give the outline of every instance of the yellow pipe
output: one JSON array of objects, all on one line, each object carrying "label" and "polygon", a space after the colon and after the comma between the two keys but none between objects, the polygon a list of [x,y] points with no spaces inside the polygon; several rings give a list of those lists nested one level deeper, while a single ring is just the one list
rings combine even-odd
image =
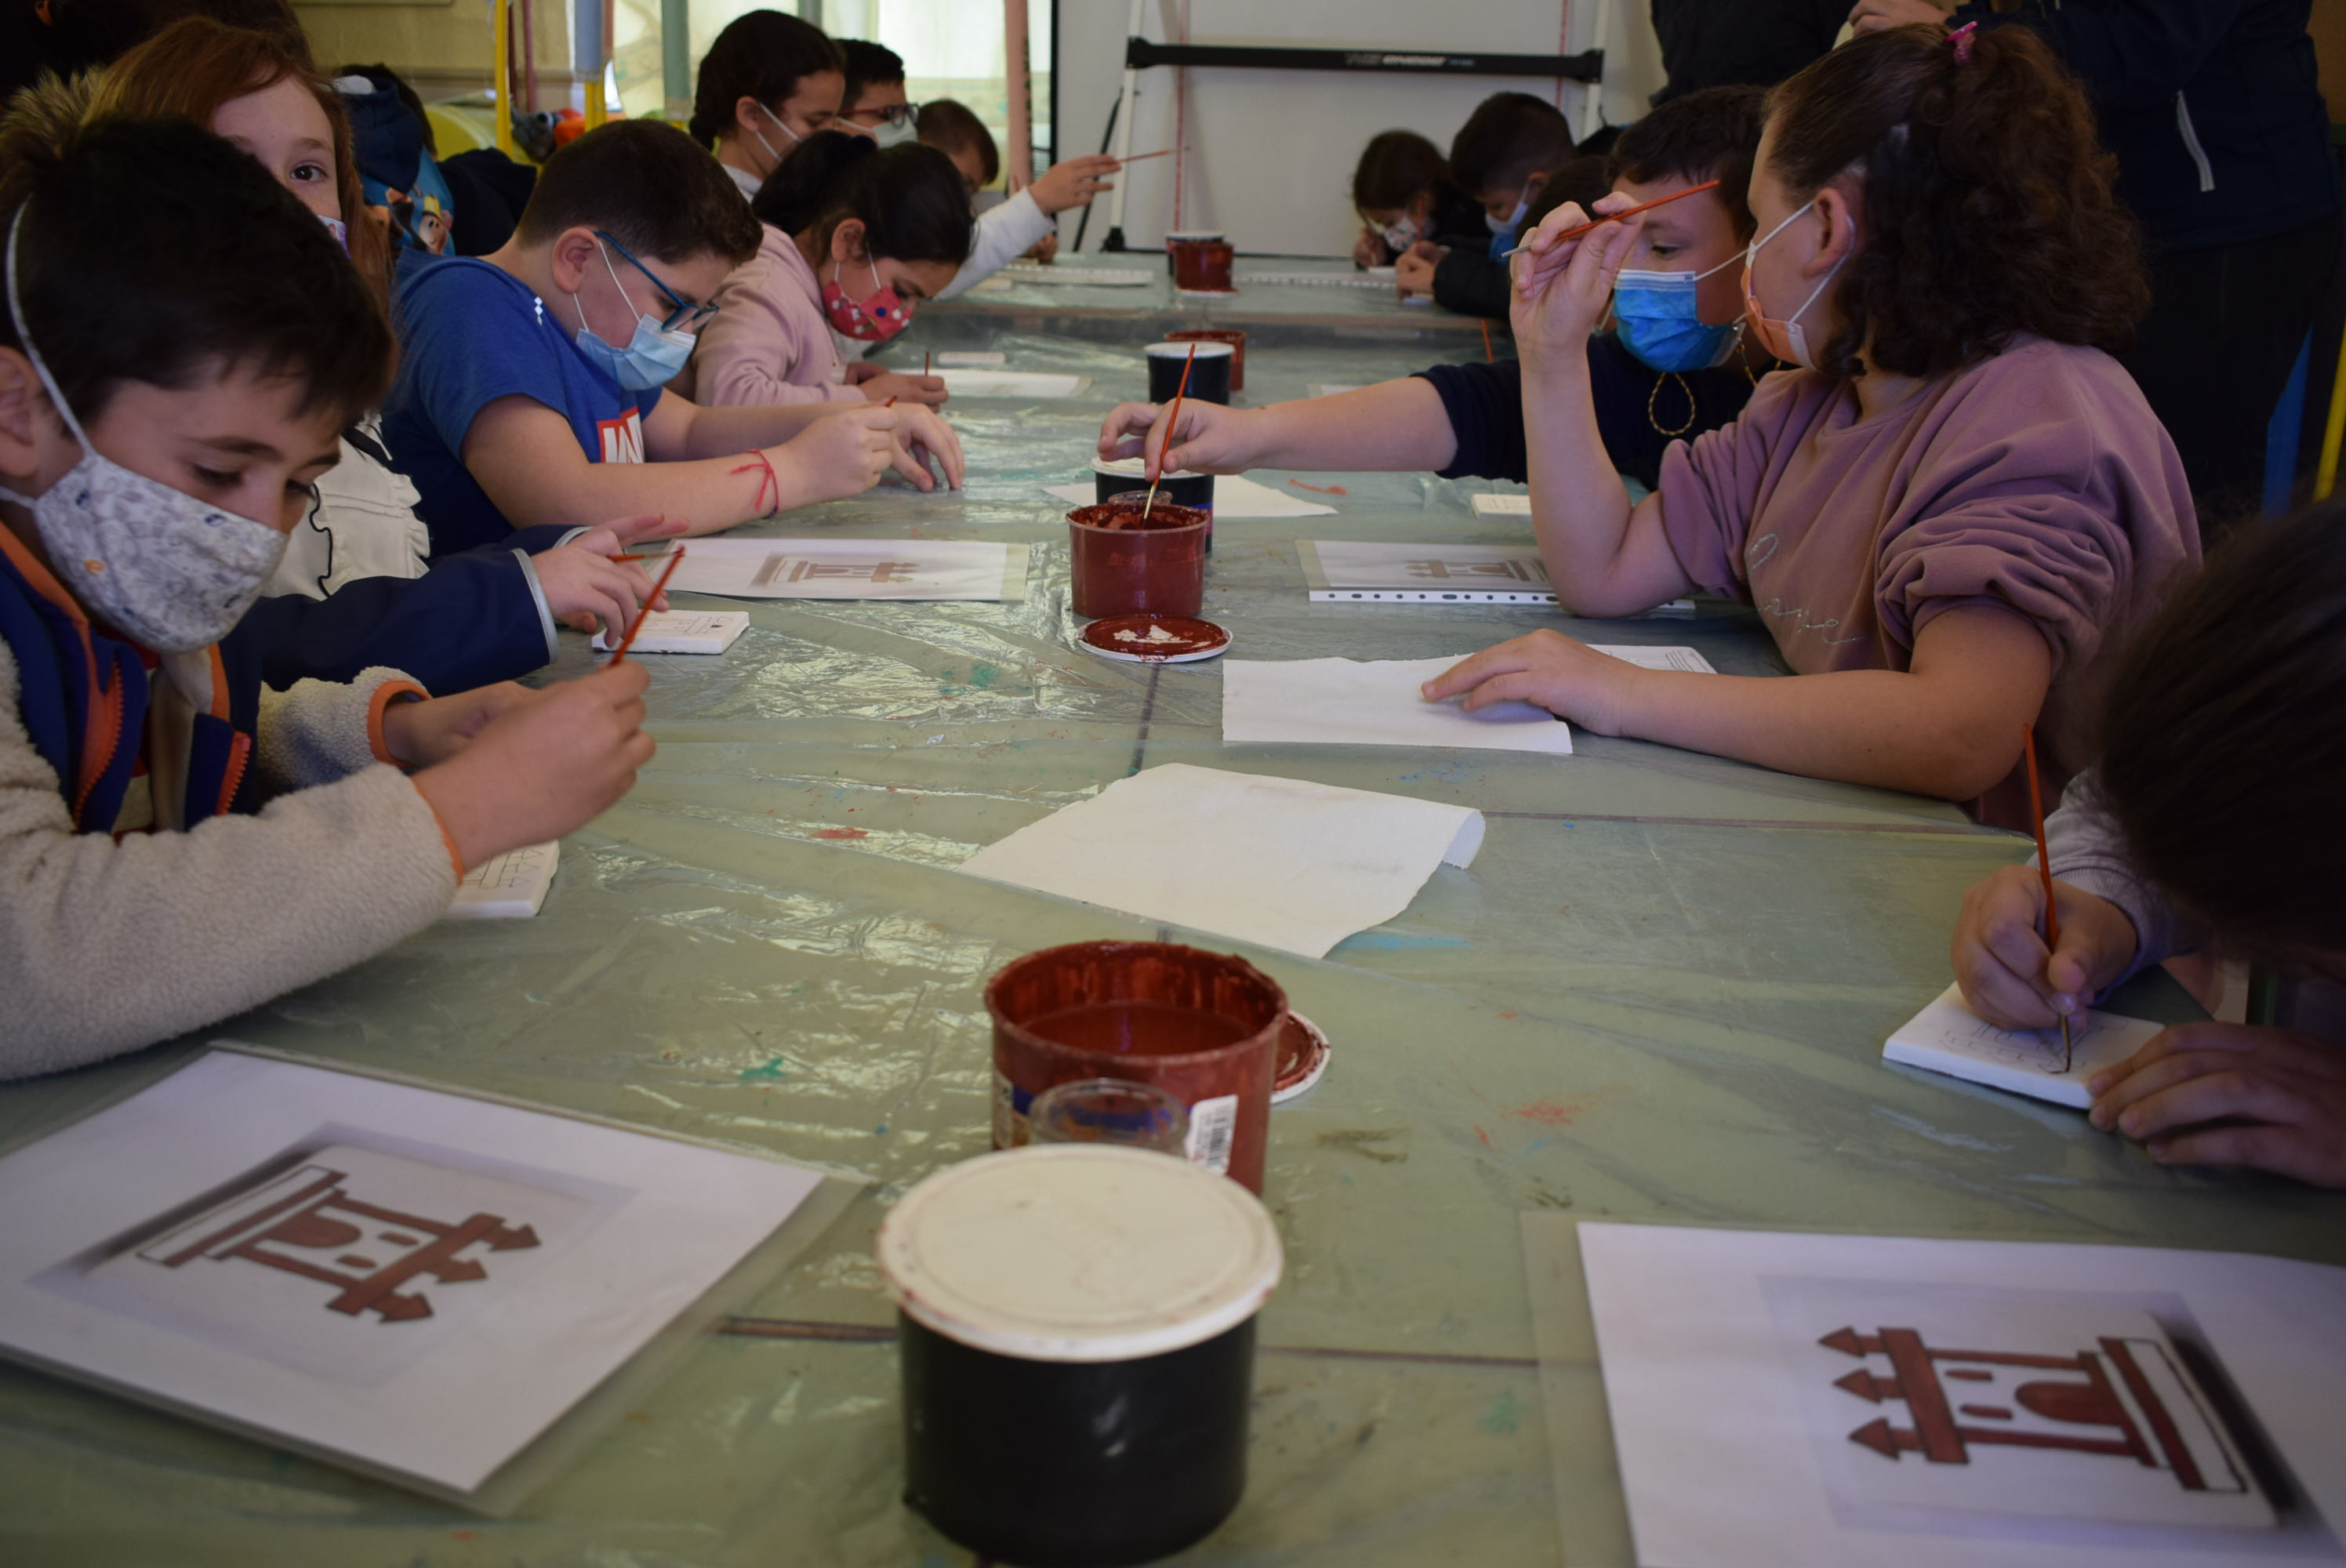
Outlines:
[{"label": "yellow pipe", "polygon": [[2341,340],[2337,372],[2329,406],[2325,432],[2314,484],[2313,499],[2317,501],[2328,500],[2334,489],[2341,456],[2341,436],[2346,436],[2346,340]]},{"label": "yellow pipe", "polygon": [[511,16],[508,0],[489,0],[492,12],[494,49],[493,132],[496,148],[508,158],[515,158],[518,151],[513,128],[510,97],[511,69]]}]

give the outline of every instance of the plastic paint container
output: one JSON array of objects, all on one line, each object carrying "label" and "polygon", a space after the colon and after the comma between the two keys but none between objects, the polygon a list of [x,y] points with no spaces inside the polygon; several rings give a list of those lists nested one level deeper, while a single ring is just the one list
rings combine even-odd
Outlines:
[{"label": "plastic paint container", "polygon": [[1232,272],[1235,255],[1234,247],[1219,240],[1182,241],[1170,243],[1175,286],[1178,291],[1198,293],[1234,293]]},{"label": "plastic paint container", "polygon": [[[1188,380],[1183,397],[1228,405],[1230,401],[1236,351],[1232,345],[1219,341],[1168,341],[1148,344],[1145,350],[1149,371],[1149,402],[1162,407],[1168,405],[1181,385],[1185,365],[1188,367]],[[1196,360],[1190,364],[1190,353],[1194,348]]]},{"label": "plastic paint container", "polygon": [[[1134,457],[1111,461],[1094,459],[1092,466],[1096,481],[1096,500],[1106,504],[1136,491],[1145,494],[1148,487],[1143,458]],[[1213,509],[1214,474],[1186,470],[1162,475],[1158,487],[1158,499],[1211,514]]]},{"label": "plastic paint container", "polygon": [[994,1023],[995,1088],[994,1141],[998,1149],[1027,1142],[1026,1113],[1035,1095],[1060,1083],[1092,1077],[1124,1078],[1168,1088],[1189,1108],[1189,1160],[1260,1193],[1273,1071],[1287,1004],[1279,985],[1242,959],[1168,942],[1095,942],[1047,949],[1015,960],[995,973],[985,989],[985,1002]]},{"label": "plastic paint container", "polygon": [[1169,342],[1219,342],[1230,344],[1234,351],[1229,386],[1233,392],[1243,390],[1245,367],[1247,332],[1237,329],[1199,329],[1167,332],[1164,340]]},{"label": "plastic paint container", "polygon": [[1215,243],[1224,240],[1226,236],[1223,230],[1169,230],[1165,240],[1168,277],[1178,278],[1175,261],[1176,247],[1184,244]]},{"label": "plastic paint container", "polygon": [[1283,1262],[1276,1228],[1261,1203],[1234,1184],[1153,1152],[1094,1145],[1063,1145],[981,1156],[930,1176],[898,1202],[879,1231],[877,1260],[899,1313],[907,1502],[949,1537],[984,1558],[1036,1568],[1120,1568],[1172,1554],[1209,1534],[1234,1509],[1243,1492],[1256,1315],[1276,1288]]},{"label": "plastic paint container", "polygon": [[1071,606],[1076,615],[1087,618],[1143,613],[1194,617],[1202,609],[1204,568],[1210,519],[1204,513],[1172,504],[1161,495],[1145,517],[1139,504],[1098,504],[1069,512]]}]

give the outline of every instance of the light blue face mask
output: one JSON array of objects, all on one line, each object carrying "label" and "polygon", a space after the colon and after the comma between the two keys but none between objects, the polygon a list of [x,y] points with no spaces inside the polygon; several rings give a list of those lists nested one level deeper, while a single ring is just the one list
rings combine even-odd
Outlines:
[{"label": "light blue face mask", "polygon": [[[574,341],[580,352],[592,363],[612,377],[624,390],[643,391],[665,385],[682,370],[696,346],[696,334],[687,331],[666,328],[658,319],[639,312],[631,340],[625,350],[613,347],[588,328],[577,295],[572,300],[581,325]],[[608,256],[598,240],[598,249],[623,300],[627,296]]]},{"label": "light blue face mask", "polygon": [[1698,280],[1741,260],[1738,256],[1702,273],[1625,270],[1617,275],[1612,309],[1620,342],[1641,362],[1660,372],[1683,372],[1710,368],[1726,361],[1739,338],[1741,321],[1712,326],[1698,320],[1697,298]]}]

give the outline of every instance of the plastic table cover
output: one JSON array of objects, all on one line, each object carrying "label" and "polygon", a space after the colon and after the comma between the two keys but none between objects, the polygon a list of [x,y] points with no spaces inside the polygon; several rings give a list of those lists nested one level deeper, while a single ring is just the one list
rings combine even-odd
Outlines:
[{"label": "plastic table cover", "polygon": [[[963,877],[952,868],[974,849],[1140,768],[1174,760],[1282,774],[1477,806],[1490,827],[1472,870],[1442,869],[1402,916],[1311,961],[1249,951],[1335,1043],[1326,1080],[1274,1115],[1267,1195],[1287,1246],[1287,1278],[1263,1317],[1249,1491],[1238,1512],[1185,1562],[1257,1564],[1622,1563],[1629,1558],[1593,1355],[1547,1371],[1560,1406],[1547,1432],[1518,1212],[2237,1248],[2346,1258],[2346,1199],[2253,1176],[2167,1170],[2070,1113],[1881,1064],[1881,1041],[1945,984],[1947,936],[1964,887],[2028,848],[1933,802],[1584,733],[1575,757],[1296,747],[1222,748],[1217,666],[1134,667],[1074,647],[1061,508],[1039,486],[1080,476],[1105,408],[1146,388],[1137,346],[1164,323],[1147,309],[1056,321],[975,308],[926,311],[884,360],[917,366],[923,347],[996,347],[1016,369],[1083,371],[1096,381],[1079,401],[956,402],[971,476],[965,494],[923,495],[899,484],[762,527],[1031,541],[1029,596],[1008,605],[746,603],[751,627],[725,657],[648,658],[658,753],[628,799],[564,844],[562,871],[538,919],[442,925],[361,967],[208,1032],[719,1138],[868,1175],[874,1184],[779,1283],[514,1518],[492,1522],[23,1370],[0,1368],[0,1555],[15,1561],[925,1568],[970,1561],[903,1506],[892,1322],[870,1253],[885,1206],[932,1170],[987,1148],[991,1064],[982,982],[1016,954],[1065,941],[1157,934],[1147,922]],[[1748,611],[1586,625],[1542,609],[1311,605],[1294,552],[1297,537],[1504,542],[1458,484],[1419,474],[1260,474],[1336,506],[1335,516],[1219,526],[1206,605],[1245,657],[1430,658],[1553,624],[1596,643],[1691,643],[1727,674],[1781,673],[1772,645]],[[1391,304],[1348,332],[1291,321],[1255,331],[1242,403],[1374,379],[1483,349]],[[93,1070],[0,1088],[0,1139],[22,1135],[185,1059],[193,1038]],[[554,679],[586,667],[585,638],[570,635]],[[2133,1005],[2188,1008],[2152,985]]]}]

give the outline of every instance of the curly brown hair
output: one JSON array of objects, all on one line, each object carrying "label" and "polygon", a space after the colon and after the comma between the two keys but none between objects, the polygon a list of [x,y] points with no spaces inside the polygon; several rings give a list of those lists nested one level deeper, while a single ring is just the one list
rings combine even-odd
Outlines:
[{"label": "curly brown hair", "polygon": [[1859,36],[1775,87],[1768,98],[1769,167],[1797,198],[1806,198],[1845,171],[1862,178],[1862,247],[1838,279],[1833,300],[1841,326],[1820,351],[1819,367],[1844,378],[1862,374],[1867,361],[1887,372],[1936,378],[1997,354],[2022,334],[2113,351],[2127,344],[2150,300],[2138,227],[2112,194],[2116,160],[2100,149],[2095,117],[2080,84],[2031,29],[2013,25],[1976,34],[1964,59],[1940,27],[1917,24]]}]

